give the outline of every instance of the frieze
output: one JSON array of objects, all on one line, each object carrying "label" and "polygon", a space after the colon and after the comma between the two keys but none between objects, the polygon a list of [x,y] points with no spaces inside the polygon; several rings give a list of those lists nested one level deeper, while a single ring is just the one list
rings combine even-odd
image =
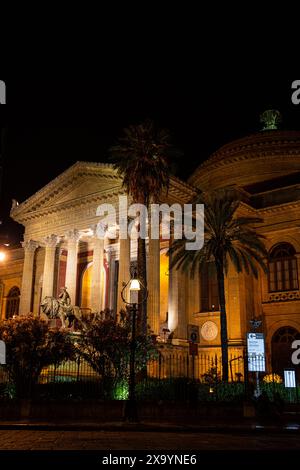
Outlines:
[{"label": "frieze", "polygon": [[269,294],[269,297],[267,302],[263,302],[265,303],[276,302],[284,302],[289,301],[300,300],[300,292],[298,291],[288,291],[286,292],[280,292]]}]

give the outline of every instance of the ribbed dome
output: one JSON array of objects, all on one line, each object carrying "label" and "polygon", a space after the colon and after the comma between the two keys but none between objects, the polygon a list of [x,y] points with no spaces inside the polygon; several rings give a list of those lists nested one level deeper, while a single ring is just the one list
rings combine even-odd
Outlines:
[{"label": "ribbed dome", "polygon": [[231,142],[223,146],[213,154],[210,158],[200,165],[190,178],[189,183],[194,185],[203,189],[210,189],[230,185],[237,185],[242,186],[253,183],[270,179],[300,171],[300,131],[289,131],[269,130],[257,133]]}]

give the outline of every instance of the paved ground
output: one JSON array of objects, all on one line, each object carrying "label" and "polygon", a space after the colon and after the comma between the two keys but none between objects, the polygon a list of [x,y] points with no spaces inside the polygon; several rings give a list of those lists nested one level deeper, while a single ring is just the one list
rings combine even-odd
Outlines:
[{"label": "paved ground", "polygon": [[271,434],[254,433],[250,434],[210,433],[201,432],[195,433],[157,432],[91,431],[51,431],[29,430],[0,430],[0,450],[109,450],[147,450],[151,451],[164,450],[215,450],[268,450],[272,449],[277,450],[281,449],[300,450],[300,438],[299,433]]}]

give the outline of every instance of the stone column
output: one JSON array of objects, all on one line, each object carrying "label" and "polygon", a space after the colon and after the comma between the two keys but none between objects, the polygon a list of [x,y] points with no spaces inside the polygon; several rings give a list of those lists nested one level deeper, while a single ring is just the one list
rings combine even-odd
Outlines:
[{"label": "stone column", "polygon": [[160,240],[152,239],[149,236],[149,246],[148,269],[148,300],[147,305],[148,323],[151,329],[155,335],[159,335],[160,321]]},{"label": "stone column", "polygon": [[4,298],[4,286],[3,282],[0,281],[0,307],[1,305],[0,312],[0,319],[5,319],[6,309],[6,298]]},{"label": "stone column", "polygon": [[168,299],[169,297],[168,304],[168,328],[170,332],[174,332],[174,336],[177,336],[178,318],[178,313],[179,315],[178,309],[179,289],[178,276],[178,272],[175,267],[169,270],[169,286]]},{"label": "stone column", "polygon": [[128,282],[130,278],[130,238],[128,235],[127,239],[119,239],[119,261],[118,284],[118,290],[117,309],[116,316],[119,317],[119,313],[121,309],[125,307],[123,300],[122,302],[121,294],[123,287],[123,282]]},{"label": "stone column", "polygon": [[24,249],[24,259],[23,270],[21,291],[19,311],[19,315],[26,315],[30,313],[31,309],[32,292],[33,278],[33,269],[34,257],[35,251],[39,245],[36,241],[31,240],[22,242],[22,245]]},{"label": "stone column", "polygon": [[56,250],[56,246],[59,240],[56,235],[52,234],[44,239],[45,247],[45,256],[43,277],[42,294],[42,300],[47,296],[53,296],[54,280],[55,258]]},{"label": "stone column", "polygon": [[104,239],[98,238],[96,235],[94,239],[93,258],[92,270],[91,293],[91,307],[94,312],[99,312],[103,309],[104,289],[103,263],[104,257]]},{"label": "stone column", "polygon": [[79,231],[75,229],[67,232],[66,236],[67,242],[67,248],[68,252],[67,257],[66,274],[66,278],[65,285],[71,298],[71,303],[75,306],[76,298],[76,292],[77,270],[78,243],[80,236]]},{"label": "stone column", "polygon": [[109,272],[109,276],[108,303],[108,307],[110,310],[114,311],[115,307],[115,266],[116,254],[115,250],[114,245],[109,245],[106,249],[106,250],[108,257]]}]

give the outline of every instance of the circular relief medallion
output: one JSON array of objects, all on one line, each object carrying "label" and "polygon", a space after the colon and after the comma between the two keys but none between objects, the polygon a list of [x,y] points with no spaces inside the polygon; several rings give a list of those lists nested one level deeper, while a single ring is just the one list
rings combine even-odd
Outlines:
[{"label": "circular relief medallion", "polygon": [[217,337],[218,333],[218,328],[216,324],[212,321],[207,321],[202,325],[201,330],[201,336],[207,341],[211,341],[215,339]]}]

